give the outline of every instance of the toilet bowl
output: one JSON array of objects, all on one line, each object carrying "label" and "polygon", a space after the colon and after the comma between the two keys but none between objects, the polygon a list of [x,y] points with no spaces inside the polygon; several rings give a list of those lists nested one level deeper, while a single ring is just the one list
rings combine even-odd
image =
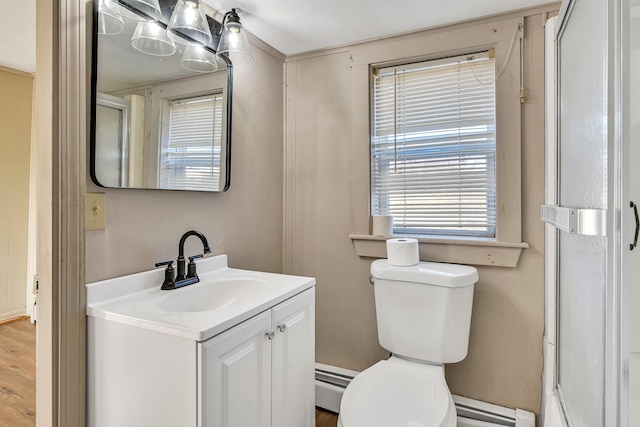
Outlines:
[{"label": "toilet bowl", "polygon": [[456,427],[456,412],[454,403],[444,378],[443,366],[432,365],[406,361],[397,357],[379,362],[362,372],[352,381],[342,397],[338,427]]},{"label": "toilet bowl", "polygon": [[454,427],[458,424],[455,406],[444,377],[444,363],[454,363],[463,360],[467,354],[474,283],[478,280],[477,269],[467,266],[425,262],[409,267],[392,266],[385,259],[372,262],[371,271],[373,280],[379,343],[393,355],[388,359],[379,362],[357,375],[346,388],[342,398],[338,423],[338,427]]}]

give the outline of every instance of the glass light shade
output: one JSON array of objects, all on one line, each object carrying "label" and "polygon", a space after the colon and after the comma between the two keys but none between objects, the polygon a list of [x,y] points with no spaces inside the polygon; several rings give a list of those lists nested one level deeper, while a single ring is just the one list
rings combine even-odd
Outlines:
[{"label": "glass light shade", "polygon": [[176,47],[172,40],[168,38],[167,31],[156,22],[139,22],[137,25],[131,40],[132,46],[137,50],[146,54],[157,56],[169,56],[174,54],[176,50]]},{"label": "glass light shade", "polygon": [[216,55],[201,46],[187,46],[184,51],[180,64],[183,67],[189,70],[204,73],[217,71],[219,67],[217,61]]},{"label": "glass light shade", "polygon": [[211,31],[204,12],[199,0],[178,0],[169,22],[167,30],[170,37],[174,42],[192,46],[199,45],[210,45],[212,41]]},{"label": "glass light shade", "polygon": [[[139,21],[156,21],[160,19],[162,15],[158,0],[104,0],[105,5],[112,10],[124,17]],[[137,10],[141,13],[136,13]]]},{"label": "glass light shade", "polygon": [[217,54],[223,54],[228,57],[233,65],[246,65],[253,62],[253,58],[248,40],[246,34],[239,22],[229,22],[225,24],[218,47]]},{"label": "glass light shade", "polygon": [[121,16],[116,12],[106,7],[103,0],[100,0],[98,8],[98,23],[97,21],[99,35],[114,35],[122,33],[124,31],[125,25]]}]

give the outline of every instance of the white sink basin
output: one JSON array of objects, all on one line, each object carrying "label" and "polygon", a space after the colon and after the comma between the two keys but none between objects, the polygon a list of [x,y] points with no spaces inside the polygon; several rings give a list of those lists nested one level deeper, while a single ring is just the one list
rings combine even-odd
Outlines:
[{"label": "white sink basin", "polygon": [[198,260],[197,265],[200,282],[173,290],[160,290],[165,274],[162,268],[87,284],[87,315],[91,318],[108,320],[198,341],[204,341],[257,314],[315,285],[314,278],[285,275],[229,268],[225,254]]},{"label": "white sink basin", "polygon": [[222,281],[211,281],[196,285],[191,285],[179,290],[166,291],[166,297],[158,303],[158,308],[173,312],[197,312],[228,309],[233,306],[247,305],[264,297],[269,291],[269,282],[256,278],[230,278]]}]

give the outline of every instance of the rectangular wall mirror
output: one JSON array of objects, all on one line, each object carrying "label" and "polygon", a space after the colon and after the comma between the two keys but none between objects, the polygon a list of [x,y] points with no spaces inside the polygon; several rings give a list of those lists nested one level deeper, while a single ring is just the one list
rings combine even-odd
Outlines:
[{"label": "rectangular wall mirror", "polygon": [[132,12],[126,0],[95,0],[94,5],[90,174],[93,181],[101,187],[200,191],[219,192],[228,190],[230,179],[231,112],[232,88],[232,65],[226,57],[215,55],[219,23],[208,16],[207,21],[213,36],[210,43],[189,46],[168,37],[166,29],[177,0],[159,0],[162,16],[156,21],[142,21],[136,10]]}]

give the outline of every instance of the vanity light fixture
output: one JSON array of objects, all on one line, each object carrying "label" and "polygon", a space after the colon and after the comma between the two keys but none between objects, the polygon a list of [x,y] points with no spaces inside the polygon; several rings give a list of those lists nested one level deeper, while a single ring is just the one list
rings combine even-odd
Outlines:
[{"label": "vanity light fixture", "polygon": [[211,44],[213,39],[203,8],[199,0],[178,0],[176,4],[167,27],[167,32],[170,38],[175,42],[190,46],[202,45],[207,46]]},{"label": "vanity light fixture", "polygon": [[113,11],[124,17],[139,21],[156,21],[162,18],[162,13],[159,4],[159,0],[105,0],[105,5]]},{"label": "vanity light fixture", "polygon": [[119,13],[106,7],[104,0],[99,0],[97,25],[98,27],[98,34],[103,35],[116,35],[121,33],[124,31],[125,25],[123,20]]},{"label": "vanity light fixture", "polygon": [[159,56],[172,56],[176,51],[176,47],[173,41],[168,37],[167,32],[161,25],[154,21],[148,21],[146,22],[138,22],[130,43],[136,50],[150,55]]},{"label": "vanity light fixture", "polygon": [[219,67],[217,63],[218,59],[216,55],[201,46],[186,46],[180,62],[181,66],[189,70],[204,73],[217,71]]},{"label": "vanity light fixture", "polygon": [[245,65],[253,62],[253,58],[247,37],[235,8],[226,13],[223,18],[219,44],[218,45],[217,54],[227,56],[234,65]]},{"label": "vanity light fixture", "polygon": [[171,0],[99,0],[97,14],[98,35],[112,35],[121,33],[125,27],[123,17],[139,21],[131,40],[132,45],[137,51],[156,56],[172,56],[176,51],[176,42],[185,46],[181,63],[184,68],[199,72],[213,72],[219,68],[218,61],[239,65],[245,65],[253,62],[253,58],[245,30],[242,25],[236,8],[233,8],[223,16],[222,23],[207,19],[200,0],[177,0],[167,24],[166,14],[163,19],[163,10],[170,11]]}]

